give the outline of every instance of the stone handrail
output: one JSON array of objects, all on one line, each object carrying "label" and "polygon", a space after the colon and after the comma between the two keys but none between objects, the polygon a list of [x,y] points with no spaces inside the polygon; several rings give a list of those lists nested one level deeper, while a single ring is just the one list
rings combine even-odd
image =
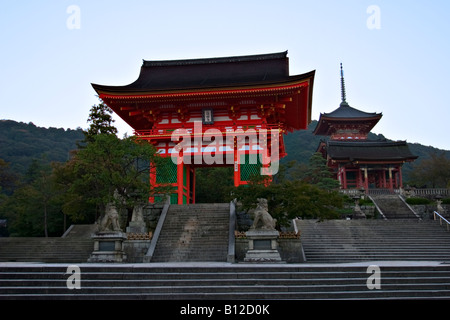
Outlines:
[{"label": "stone handrail", "polygon": [[147,252],[142,261],[147,263],[152,261],[151,260],[153,256],[160,233],[170,206],[170,196],[167,196],[162,212],[159,219],[149,247]]},{"label": "stone handrail", "polygon": [[[425,196],[440,195],[444,197],[450,196],[450,189],[446,188],[425,188],[415,189],[416,188],[408,190],[411,196]],[[368,190],[368,194],[372,195],[391,194],[401,194],[406,192],[406,189],[378,189],[374,188]],[[340,192],[347,195],[351,196],[356,195],[361,195],[361,189],[341,189]]]},{"label": "stone handrail", "polygon": [[450,231],[450,222],[447,220],[440,214],[436,211],[432,212],[434,213],[434,220],[437,220],[437,217],[435,216],[439,216],[440,224],[441,225],[442,225],[442,221],[445,221],[446,223],[447,232],[448,231]]},{"label": "stone handrail", "polygon": [[381,216],[384,220],[388,220],[387,219],[381,209],[371,196],[370,195],[368,196],[369,198],[374,204],[377,210]]},{"label": "stone handrail", "polygon": [[421,195],[434,195],[449,196],[450,194],[449,189],[445,188],[426,188],[422,189],[412,189],[412,191],[416,196]]},{"label": "stone handrail", "polygon": [[228,249],[227,262],[232,263],[236,262],[235,261],[235,239],[236,219],[236,210],[235,201],[233,200],[234,201],[230,201],[230,205],[229,236],[229,242]]}]

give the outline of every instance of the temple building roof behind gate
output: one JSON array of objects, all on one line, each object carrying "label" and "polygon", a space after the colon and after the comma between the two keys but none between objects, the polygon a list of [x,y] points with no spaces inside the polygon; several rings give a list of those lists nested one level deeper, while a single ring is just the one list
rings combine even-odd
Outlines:
[{"label": "temple building roof behind gate", "polygon": [[328,141],[326,146],[328,157],[333,160],[346,160],[354,162],[355,161],[377,161],[408,162],[417,159],[418,157],[412,154],[406,141],[392,141],[381,140],[379,141],[365,141],[361,142],[339,141]]}]

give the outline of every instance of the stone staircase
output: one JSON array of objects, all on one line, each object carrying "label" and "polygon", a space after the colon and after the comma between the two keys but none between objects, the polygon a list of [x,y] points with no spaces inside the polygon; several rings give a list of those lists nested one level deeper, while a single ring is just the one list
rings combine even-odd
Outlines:
[{"label": "stone staircase", "polygon": [[401,199],[399,195],[390,194],[388,195],[375,195],[371,196],[371,197],[375,204],[379,207],[386,219],[418,219],[418,217],[405,202]]},{"label": "stone staircase", "polygon": [[384,220],[380,219],[374,220],[333,220],[321,222],[314,220],[296,220],[297,227],[301,233],[302,244],[307,263],[325,263],[348,262],[382,260],[399,261],[450,261],[450,233],[440,226],[438,222],[431,220],[404,219]]},{"label": "stone staircase", "polygon": [[[450,265],[440,264],[406,265],[380,264],[380,289],[371,289],[367,287],[368,279],[373,273],[367,271],[369,264],[353,265],[293,265],[285,264],[259,265],[214,263],[193,265],[156,263],[152,264],[93,265],[85,264],[80,265],[80,289],[67,289],[67,281],[71,275],[66,273],[68,265],[35,264],[9,265],[0,263],[0,300],[15,300],[19,299],[36,300],[110,300],[114,299],[127,300],[201,300],[203,304],[207,300],[276,299],[450,299]],[[166,316],[181,312],[175,305],[171,305],[165,312]]]},{"label": "stone staircase", "polygon": [[93,250],[94,244],[90,238],[74,238],[70,237],[66,238],[54,237],[44,238],[38,237],[34,238],[26,237],[7,237],[5,238],[0,238],[0,262],[35,262],[58,263],[58,262],[77,263],[86,262]]},{"label": "stone staircase", "polygon": [[215,204],[200,204],[178,205],[171,205],[168,211],[157,243],[152,257],[150,262],[205,261],[227,261],[229,225],[230,205],[226,203],[217,203]]}]

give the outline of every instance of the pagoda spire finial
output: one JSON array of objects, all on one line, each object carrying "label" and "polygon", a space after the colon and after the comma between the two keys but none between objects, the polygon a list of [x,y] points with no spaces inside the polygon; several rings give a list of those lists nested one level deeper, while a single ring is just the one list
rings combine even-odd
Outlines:
[{"label": "pagoda spire finial", "polygon": [[342,102],[345,103],[346,103],[346,93],[345,88],[344,75],[343,70],[342,63],[340,63],[341,75],[341,92]]}]

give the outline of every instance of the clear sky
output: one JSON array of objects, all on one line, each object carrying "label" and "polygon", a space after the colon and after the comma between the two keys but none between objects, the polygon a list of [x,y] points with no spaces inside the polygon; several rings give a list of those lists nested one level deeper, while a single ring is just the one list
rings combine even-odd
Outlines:
[{"label": "clear sky", "polygon": [[[136,80],[143,60],[163,60],[216,57],[270,53],[288,50],[291,76],[316,70],[314,89],[312,118],[318,120],[320,113],[334,111],[340,104],[340,62],[344,67],[348,103],[353,107],[368,112],[383,112],[383,117],[372,131],[394,140],[405,140],[450,150],[449,128],[450,124],[450,88],[448,81],[450,74],[450,1],[384,0],[252,1],[247,0],[205,1],[198,0],[176,1],[170,0],[158,1],[68,0],[40,1],[4,1],[0,7],[0,118],[33,123],[40,127],[86,128],[90,107],[99,101],[90,83],[109,85],[126,85]],[[117,126],[122,134],[133,130],[115,116]]]}]

